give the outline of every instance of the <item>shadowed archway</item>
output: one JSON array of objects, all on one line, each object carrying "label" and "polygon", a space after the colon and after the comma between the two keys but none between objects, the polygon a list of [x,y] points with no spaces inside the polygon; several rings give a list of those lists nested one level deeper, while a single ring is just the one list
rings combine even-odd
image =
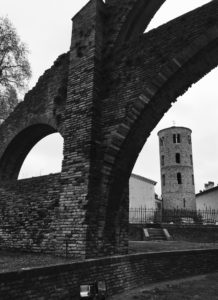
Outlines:
[{"label": "shadowed archway", "polygon": [[28,127],[16,135],[13,140],[9,144],[1,158],[0,163],[0,180],[5,181],[17,179],[19,172],[24,161],[29,152],[34,146],[36,143],[46,136],[53,133],[57,132],[57,130],[51,126],[46,124],[37,124]]}]

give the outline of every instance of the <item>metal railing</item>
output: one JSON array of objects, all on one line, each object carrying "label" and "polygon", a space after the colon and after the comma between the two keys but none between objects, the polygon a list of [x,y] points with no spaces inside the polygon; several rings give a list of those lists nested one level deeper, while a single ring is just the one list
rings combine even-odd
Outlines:
[{"label": "metal railing", "polygon": [[143,207],[137,208],[129,208],[129,223],[142,224],[162,223],[179,224],[189,224],[214,225],[218,225],[218,210],[213,209],[199,210],[174,209],[169,210],[161,209],[156,209],[152,208],[150,209]]}]

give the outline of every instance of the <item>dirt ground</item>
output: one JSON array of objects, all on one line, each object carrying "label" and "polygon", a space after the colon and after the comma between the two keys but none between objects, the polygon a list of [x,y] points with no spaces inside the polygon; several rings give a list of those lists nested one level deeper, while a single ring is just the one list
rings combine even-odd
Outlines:
[{"label": "dirt ground", "polygon": [[213,273],[215,274],[211,274],[182,279],[181,280],[169,281],[151,285],[145,286],[141,288],[108,298],[108,300],[170,300],[218,300],[218,273]]}]

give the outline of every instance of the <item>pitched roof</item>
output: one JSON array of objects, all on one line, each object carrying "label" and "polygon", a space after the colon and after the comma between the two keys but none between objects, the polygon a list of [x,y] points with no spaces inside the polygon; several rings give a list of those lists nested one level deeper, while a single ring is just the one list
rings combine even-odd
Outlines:
[{"label": "pitched roof", "polygon": [[135,174],[132,173],[131,176],[132,178],[136,178],[137,179],[151,184],[156,185],[157,182],[142,176]]},{"label": "pitched roof", "polygon": [[218,190],[218,186],[214,186],[216,187],[210,188],[208,189],[200,192],[196,194],[196,197],[200,196],[204,194],[206,194],[212,192],[216,190]]}]

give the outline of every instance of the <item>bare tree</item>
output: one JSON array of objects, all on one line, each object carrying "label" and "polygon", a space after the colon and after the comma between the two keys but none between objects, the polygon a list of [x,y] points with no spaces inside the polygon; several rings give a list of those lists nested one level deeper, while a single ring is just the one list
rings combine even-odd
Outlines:
[{"label": "bare tree", "polygon": [[8,115],[12,112],[14,108],[18,103],[18,98],[17,93],[15,89],[11,87],[8,87],[4,92],[0,92],[0,125]]},{"label": "bare tree", "polygon": [[[17,103],[17,91],[22,91],[27,85],[28,80],[31,76],[31,71],[29,62],[27,57],[28,51],[26,46],[20,39],[14,27],[10,21],[7,17],[0,17],[0,98],[2,102],[11,100],[6,106],[10,103],[10,107]],[[14,98],[14,103],[12,102]]]}]

